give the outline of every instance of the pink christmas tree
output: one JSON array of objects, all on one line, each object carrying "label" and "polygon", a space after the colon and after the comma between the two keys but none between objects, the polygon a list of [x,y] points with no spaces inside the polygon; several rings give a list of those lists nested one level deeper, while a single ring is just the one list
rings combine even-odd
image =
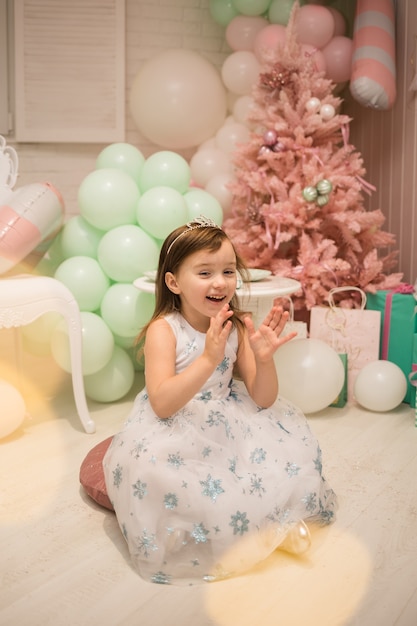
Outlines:
[{"label": "pink christmas tree", "polygon": [[[286,44],[265,60],[252,94],[254,103],[250,116],[251,140],[237,149],[234,155],[235,181],[232,185],[233,198],[232,209],[223,226],[249,267],[269,269],[277,275],[293,278],[301,282],[303,293],[294,298],[295,309],[308,309],[324,302],[330,289],[337,286],[357,286],[368,292],[395,287],[401,280],[403,274],[389,273],[397,263],[397,252],[391,250],[396,241],[393,235],[382,230],[385,219],[381,210],[366,211],[363,196],[373,188],[364,180],[365,170],[361,155],[349,141],[349,117],[339,112],[343,100],[334,94],[335,85],[316,69],[314,55],[304,54],[294,35],[294,11],[287,28]],[[343,305],[355,306],[348,293]]]}]

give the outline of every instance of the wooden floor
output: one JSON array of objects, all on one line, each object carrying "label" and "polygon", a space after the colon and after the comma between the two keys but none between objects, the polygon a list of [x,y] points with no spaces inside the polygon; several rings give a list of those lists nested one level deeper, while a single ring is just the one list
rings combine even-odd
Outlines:
[{"label": "wooden floor", "polygon": [[[189,587],[159,586],[142,581],[131,568],[126,547],[113,514],[97,506],[84,495],[78,483],[79,466],[90,448],[119,429],[142,382],[138,373],[135,390],[125,399],[109,405],[88,401],[98,431],[92,435],[84,434],[75,410],[70,377],[61,371],[50,356],[23,352],[23,390],[29,415],[20,429],[0,441],[0,626],[304,626],[415,626],[417,622],[417,435],[412,408],[404,404],[388,414],[373,414],[354,405],[344,409],[331,408],[308,418],[322,445],[325,474],[339,496],[340,507],[335,525],[313,532],[313,546],[305,557],[294,557],[278,551],[250,574],[227,581]],[[14,376],[10,331],[0,331],[0,377]]]}]

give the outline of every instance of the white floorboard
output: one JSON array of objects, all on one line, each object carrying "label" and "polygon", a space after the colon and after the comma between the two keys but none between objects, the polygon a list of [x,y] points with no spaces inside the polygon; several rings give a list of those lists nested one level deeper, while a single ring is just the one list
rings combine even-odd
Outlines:
[{"label": "white floorboard", "polygon": [[[131,568],[127,550],[113,514],[95,505],[79,487],[78,474],[82,460],[92,447],[116,431],[122,423],[143,380],[138,373],[135,389],[125,399],[108,405],[88,401],[97,429],[96,434],[86,435],[76,414],[70,377],[61,371],[49,355],[36,356],[24,350],[21,366],[23,390],[30,415],[16,432],[0,441],[0,626],[302,626],[415,626],[417,622],[417,440],[413,409],[404,404],[389,413],[373,414],[354,405],[341,409],[330,408],[308,418],[320,441],[326,476],[340,498],[336,524],[324,529],[313,529],[313,548],[303,557],[293,557],[278,551],[251,573],[228,581],[191,587],[167,587],[143,582]],[[12,350],[12,331],[0,331],[0,378],[8,376],[13,383],[17,381]]]}]

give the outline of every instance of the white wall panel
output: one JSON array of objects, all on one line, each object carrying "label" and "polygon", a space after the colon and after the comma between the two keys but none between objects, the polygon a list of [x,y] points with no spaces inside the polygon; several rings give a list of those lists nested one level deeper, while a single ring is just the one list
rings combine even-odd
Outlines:
[{"label": "white wall panel", "polygon": [[125,74],[124,0],[15,0],[16,126],[16,140],[27,142],[111,142],[124,140],[125,104],[124,94]]}]

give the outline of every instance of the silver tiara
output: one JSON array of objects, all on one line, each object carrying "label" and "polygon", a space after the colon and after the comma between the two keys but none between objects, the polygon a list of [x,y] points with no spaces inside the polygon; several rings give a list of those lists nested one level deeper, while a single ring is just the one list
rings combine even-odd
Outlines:
[{"label": "silver tiara", "polygon": [[203,228],[215,228],[221,230],[220,226],[219,226],[210,218],[201,215],[195,218],[190,222],[186,223],[186,228],[173,240],[169,246],[166,254],[168,255],[172,247],[176,242],[179,239],[185,234],[193,230]]}]

